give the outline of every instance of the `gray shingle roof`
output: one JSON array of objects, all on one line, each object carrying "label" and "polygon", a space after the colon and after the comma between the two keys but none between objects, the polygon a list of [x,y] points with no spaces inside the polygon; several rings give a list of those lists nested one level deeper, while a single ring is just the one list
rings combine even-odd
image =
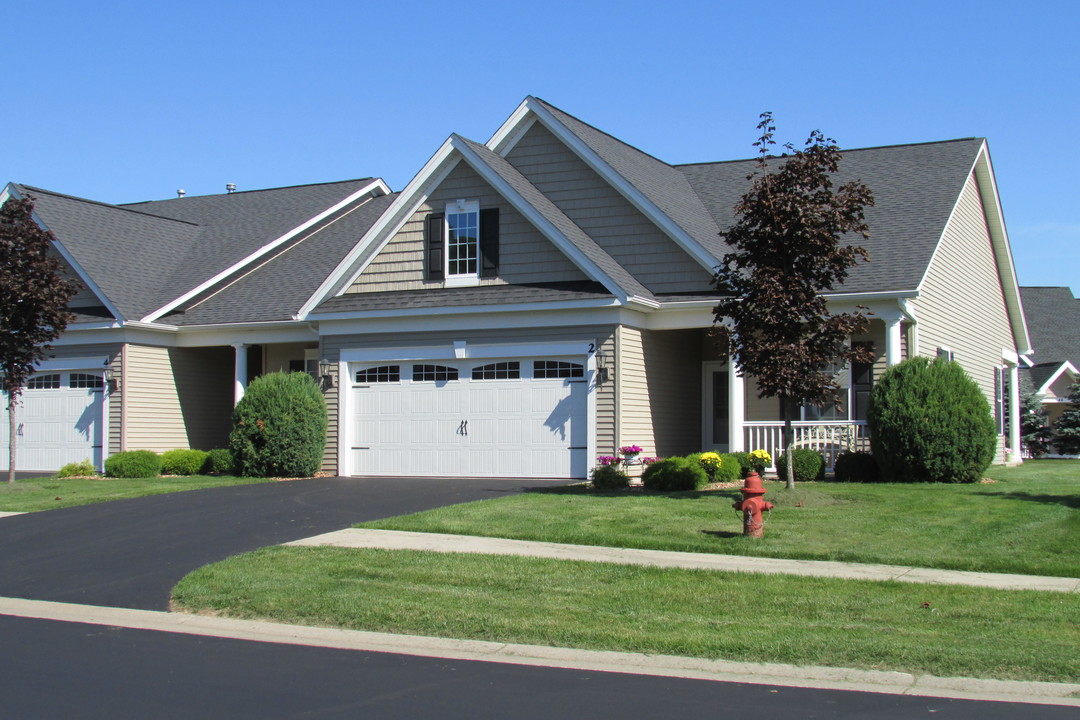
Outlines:
[{"label": "gray shingle roof", "polygon": [[198,239],[201,229],[192,223],[159,217],[115,206],[60,194],[38,188],[16,186],[24,194],[34,198],[36,213],[102,292],[127,320],[136,320],[144,316],[162,296],[161,287],[170,284],[176,268],[180,266],[187,249]]},{"label": "gray shingle roof", "polygon": [[713,217],[697,196],[686,176],[677,168],[655,158],[630,145],[595,128],[539,98],[535,98],[564,126],[590,148],[615,171],[653,203],[656,207],[700,244],[718,261],[727,250],[727,245],[718,234],[719,230]]},{"label": "gray shingle roof", "polygon": [[[932,143],[849,150],[844,150],[837,181],[861,180],[874,192],[875,206],[866,209],[866,219],[870,229],[870,239],[854,238],[850,242],[866,247],[871,261],[853,268],[845,284],[835,290],[845,292],[899,291],[917,289],[983,144],[983,139],[971,138]],[[734,207],[751,182],[745,177],[755,170],[755,159],[677,166],[686,176],[721,228],[729,228],[735,221]]]},{"label": "gray shingle roof", "polygon": [[1033,358],[1040,363],[1059,363],[1067,360],[1080,369],[1080,299],[1075,299],[1070,287],[1021,287],[1020,292],[1034,352]]},{"label": "gray shingle roof", "polygon": [[304,239],[263,263],[257,271],[243,276],[192,307],[163,316],[162,322],[178,325],[195,325],[287,321],[299,310],[340,261],[368,230],[395,198],[394,194],[372,198],[329,224],[323,224],[306,233]]},{"label": "gray shingle roof", "polygon": [[570,282],[522,285],[490,285],[466,288],[395,291],[367,293],[351,293],[329,299],[316,308],[312,315],[390,310],[502,305],[569,301],[614,299],[611,293],[598,283],[590,282]]}]

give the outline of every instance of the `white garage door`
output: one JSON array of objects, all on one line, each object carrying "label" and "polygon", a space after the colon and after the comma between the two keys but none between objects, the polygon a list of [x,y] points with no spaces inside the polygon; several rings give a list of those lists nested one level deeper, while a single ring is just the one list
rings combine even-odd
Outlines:
[{"label": "white garage door", "polygon": [[[16,417],[16,469],[20,471],[54,472],[65,464],[89,460],[100,469],[102,458],[102,426],[103,382],[100,374],[65,372],[39,373],[32,376],[22,394]],[[7,469],[9,429],[6,412],[7,402],[4,393],[2,418],[0,425],[0,468]]]},{"label": "white garage door", "polygon": [[585,478],[587,471],[587,407],[588,387],[583,364],[571,360],[546,358],[541,360],[471,361],[443,361],[396,363],[354,363],[349,367],[353,386],[351,400],[351,471],[358,475],[414,476]]}]

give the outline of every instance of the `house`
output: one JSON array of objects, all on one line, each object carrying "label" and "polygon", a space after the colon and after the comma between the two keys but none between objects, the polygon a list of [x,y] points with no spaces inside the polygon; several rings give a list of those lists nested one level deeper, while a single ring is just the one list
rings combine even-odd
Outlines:
[{"label": "house", "polygon": [[1049,423],[1055,421],[1065,408],[1072,385],[1080,379],[1080,299],[1075,299],[1069,287],[1020,287],[1021,294],[1034,352],[1023,357],[1020,373],[1021,391],[1037,393],[1047,411]]},{"label": "house", "polygon": [[[778,400],[758,398],[753,379],[740,377],[711,331],[717,295],[710,280],[726,249],[718,231],[735,222],[732,209],[747,187],[753,160],[671,166],[534,97],[527,97],[485,144],[452,134],[400,194],[373,180],[111,206],[12,184],[5,193],[35,196],[40,221],[57,235],[58,251],[86,287],[75,302],[79,316],[40,373],[61,376],[27,392],[27,416],[33,392],[58,395],[84,374],[99,379],[104,388],[77,388],[92,399],[52,422],[59,427],[91,428],[103,454],[134,448],[210,447],[224,444],[229,407],[253,373],[280,368],[306,369],[323,376],[331,426],[324,468],[341,475],[586,477],[597,456],[632,442],[659,456],[702,450],[777,449],[781,425]],[[1019,448],[1015,415],[1019,358],[1030,350],[1022,306],[986,141],[970,139],[845,151],[840,180],[859,178],[874,191],[877,206],[868,209],[870,258],[827,296],[834,310],[870,309],[870,330],[852,341],[873,344],[876,361],[840,374],[848,396],[838,411],[806,407],[797,426],[800,442],[830,451],[863,443],[866,397],[884,368],[912,355],[947,355],[959,361],[998,409],[1002,447]],[[40,469],[55,469],[61,456],[42,456]],[[103,377],[106,359],[113,374],[112,389]]]}]

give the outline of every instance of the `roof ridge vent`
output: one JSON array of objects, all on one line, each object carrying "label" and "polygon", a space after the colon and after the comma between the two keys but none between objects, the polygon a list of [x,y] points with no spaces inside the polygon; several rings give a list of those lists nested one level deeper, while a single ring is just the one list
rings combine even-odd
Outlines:
[{"label": "roof ridge vent", "polygon": [[176,193],[178,198],[183,198],[186,194],[186,190],[179,188],[181,189],[177,189]]},{"label": "roof ridge vent", "polygon": [[236,184],[231,182],[226,184],[226,191],[230,194],[236,192]]}]

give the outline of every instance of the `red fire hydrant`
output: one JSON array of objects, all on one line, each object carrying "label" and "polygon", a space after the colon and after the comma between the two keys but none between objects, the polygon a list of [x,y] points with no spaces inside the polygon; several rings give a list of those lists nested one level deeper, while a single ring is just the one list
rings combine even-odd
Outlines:
[{"label": "red fire hydrant", "polygon": [[762,485],[761,479],[757,472],[751,471],[744,481],[744,486],[741,491],[745,499],[733,503],[733,509],[743,512],[743,519],[744,535],[751,537],[763,537],[762,511],[773,509],[774,505],[761,497],[767,491]]}]

